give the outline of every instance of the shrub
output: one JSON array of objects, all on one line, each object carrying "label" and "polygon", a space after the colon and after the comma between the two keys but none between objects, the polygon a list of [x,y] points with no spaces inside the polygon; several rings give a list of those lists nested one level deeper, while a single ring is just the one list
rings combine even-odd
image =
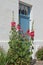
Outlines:
[{"label": "shrub", "polygon": [[37,60],[43,60],[43,47],[41,47],[36,53]]},{"label": "shrub", "polygon": [[[24,32],[23,34],[20,29],[20,25],[17,26],[18,31],[17,32],[15,26],[10,25],[13,27],[11,27],[10,36],[10,40],[8,44],[9,44],[9,48],[6,59],[6,64],[9,65],[30,65],[31,57],[33,52],[32,51],[32,47],[31,49],[32,45],[32,43],[31,40],[32,42],[31,38],[29,42],[29,39],[26,37],[29,37],[25,34],[24,36]],[[14,24],[15,24],[15,23],[14,22]],[[19,33],[20,33],[20,34],[19,35]]]},{"label": "shrub", "polygon": [[0,47],[0,65],[5,65],[5,51],[3,50],[4,49]]}]

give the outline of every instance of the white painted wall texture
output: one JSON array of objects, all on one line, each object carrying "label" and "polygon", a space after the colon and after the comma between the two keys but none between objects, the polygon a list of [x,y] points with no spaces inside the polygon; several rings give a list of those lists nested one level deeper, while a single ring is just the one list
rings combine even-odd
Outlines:
[{"label": "white painted wall texture", "polygon": [[[19,4],[19,0],[7,0],[0,0],[0,46],[1,46],[7,51],[9,47],[8,44],[9,38],[10,24],[11,20],[12,22],[12,11],[14,11],[14,18],[15,22],[17,22],[18,24],[19,20],[19,15],[18,17],[19,13],[18,15]],[[32,19],[31,23],[34,19],[34,24],[35,36],[34,39],[35,37],[34,42],[34,52],[33,57],[38,48],[39,47],[43,45],[43,0],[33,0],[35,1],[31,0],[20,0],[21,1],[25,2],[26,3],[34,5],[33,6],[31,12],[31,21]],[[36,51],[35,52],[35,50],[36,50]]]},{"label": "white painted wall texture", "polygon": [[10,25],[11,20],[12,22],[12,11],[14,11],[14,18],[15,22],[19,23],[18,22],[18,4],[19,6],[18,2],[20,1],[16,0],[0,0],[0,46],[1,46],[6,50],[8,50],[9,47],[7,43],[8,43],[9,37]]},{"label": "white painted wall texture", "polygon": [[33,0],[35,1],[31,0],[32,5],[33,5],[32,9],[32,13],[33,13],[32,17],[34,20],[34,26],[35,34],[34,47],[34,54],[37,50],[37,49],[41,47],[42,45],[43,47],[43,0]]}]

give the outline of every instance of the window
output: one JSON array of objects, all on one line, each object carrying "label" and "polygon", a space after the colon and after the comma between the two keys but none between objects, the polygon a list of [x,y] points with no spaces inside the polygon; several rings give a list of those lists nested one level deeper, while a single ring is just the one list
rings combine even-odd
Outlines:
[{"label": "window", "polygon": [[20,5],[19,12],[19,14],[28,15],[28,7],[24,6],[25,5]]}]

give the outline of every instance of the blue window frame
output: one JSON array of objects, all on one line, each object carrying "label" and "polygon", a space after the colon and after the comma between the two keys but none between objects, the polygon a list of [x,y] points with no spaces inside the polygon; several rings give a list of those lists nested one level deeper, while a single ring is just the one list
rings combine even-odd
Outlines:
[{"label": "blue window frame", "polygon": [[19,23],[21,27],[24,32],[24,33],[29,29],[30,25],[30,12],[31,8],[30,7],[20,3],[19,6]]}]

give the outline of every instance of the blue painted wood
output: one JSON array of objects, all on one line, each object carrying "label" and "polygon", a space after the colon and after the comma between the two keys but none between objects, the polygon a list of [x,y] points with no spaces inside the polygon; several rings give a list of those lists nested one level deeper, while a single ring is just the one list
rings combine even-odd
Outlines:
[{"label": "blue painted wood", "polygon": [[27,17],[20,16],[20,25],[22,29],[24,32],[25,33],[29,28],[29,18]]},{"label": "blue painted wood", "polygon": [[30,17],[30,15],[26,15],[20,14],[20,18],[24,18],[29,19]]},{"label": "blue painted wood", "polygon": [[31,9],[32,8],[28,7],[28,15],[30,16]]}]

